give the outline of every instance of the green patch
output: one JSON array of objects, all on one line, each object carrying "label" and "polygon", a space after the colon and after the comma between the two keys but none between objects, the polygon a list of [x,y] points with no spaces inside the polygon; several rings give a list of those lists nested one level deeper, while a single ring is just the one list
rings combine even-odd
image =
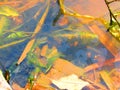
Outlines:
[{"label": "green patch", "polygon": [[1,15],[0,18],[0,37],[2,35],[4,31],[8,29],[10,26],[10,19],[8,17]]},{"label": "green patch", "polygon": [[0,15],[11,16],[19,16],[19,12],[18,14],[17,10],[10,6],[6,5],[1,5],[0,8]]}]

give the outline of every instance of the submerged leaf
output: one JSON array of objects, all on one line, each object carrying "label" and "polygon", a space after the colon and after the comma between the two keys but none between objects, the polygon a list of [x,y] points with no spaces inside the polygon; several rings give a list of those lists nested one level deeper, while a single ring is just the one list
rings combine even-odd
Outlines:
[{"label": "submerged leaf", "polygon": [[26,46],[19,59],[17,63],[19,65],[26,57],[28,53],[31,49],[35,41],[35,38],[32,39],[28,42]]},{"label": "submerged leaf", "polygon": [[56,47],[53,47],[50,51],[50,52],[47,56],[47,58],[50,58],[56,55],[57,55],[58,52]]},{"label": "submerged leaf", "polygon": [[19,31],[14,33],[13,33],[7,36],[7,38],[11,38],[9,39],[14,38],[20,38],[28,36],[30,35],[28,35],[24,32],[23,31]]},{"label": "submerged leaf", "polygon": [[27,39],[21,39],[23,40],[19,40],[8,43],[0,46],[0,49],[4,48],[15,45],[16,44],[20,43],[25,41]]},{"label": "submerged leaf", "polygon": [[116,12],[115,14],[114,12],[114,16],[119,16],[120,14],[120,12]]},{"label": "submerged leaf", "polygon": [[67,8],[64,4],[64,0],[58,0],[59,6],[60,6],[60,10],[62,14],[71,16],[83,19],[85,19],[92,20],[90,21],[97,19],[95,17],[88,15],[82,15],[74,11],[69,8]]},{"label": "submerged leaf", "polygon": [[18,60],[17,64],[19,65],[26,57],[29,52],[33,46],[36,39],[35,36],[36,38],[36,36],[40,31],[43,25],[49,10],[49,7],[50,1],[46,4],[48,4],[45,11],[42,16],[37,25],[34,31],[34,32],[31,37],[33,38],[28,42],[28,43],[22,53],[19,59]]},{"label": "submerged leaf", "polygon": [[97,39],[98,37],[98,36],[90,32],[86,31],[81,31],[75,30],[69,33],[64,33],[60,32],[54,35],[56,37],[62,37],[70,39],[75,38],[80,38],[81,40],[84,39],[84,40],[87,39],[91,39],[89,40],[93,39]]},{"label": "submerged leaf", "polygon": [[58,0],[58,4],[60,5],[60,9],[63,14],[65,13],[64,2],[64,0]]},{"label": "submerged leaf", "polygon": [[100,71],[100,74],[105,83],[108,87],[110,90],[117,90],[113,83],[112,79],[110,77],[107,72],[103,71]]},{"label": "submerged leaf", "polygon": [[[58,52],[57,48],[55,47],[52,48],[52,49],[48,49],[48,46],[46,45],[44,48],[47,49],[47,53],[46,53],[46,56],[44,57],[44,59],[43,58],[40,59],[45,60],[40,63],[43,64],[42,66],[45,66],[45,71],[44,72],[47,73],[51,68],[52,67],[55,60],[57,60],[60,57],[60,53]],[[46,58],[45,58],[46,57]],[[39,61],[40,61],[40,60]]]},{"label": "submerged leaf", "polygon": [[8,17],[1,15],[0,18],[0,35],[3,34],[4,30],[7,30],[9,28],[10,24],[10,19],[9,21]]},{"label": "submerged leaf", "polygon": [[[60,53],[57,52],[57,48],[55,47],[54,47],[51,49],[48,48],[48,45],[44,45],[46,46],[42,46],[44,47],[41,49],[38,47],[35,48],[34,51],[29,52],[27,56],[28,61],[29,63],[34,65],[36,70],[36,68],[38,68],[42,71],[46,73],[50,70],[55,60],[59,58],[60,54]],[[42,51],[45,50],[45,52]]]},{"label": "submerged leaf", "polygon": [[48,62],[46,66],[46,72],[45,70],[46,73],[50,70],[53,65],[53,64],[55,61],[56,60],[60,57],[60,54],[59,53],[57,54],[52,57],[48,59]]},{"label": "submerged leaf", "polygon": [[118,25],[113,25],[109,30],[109,31],[113,37],[114,37],[118,40],[120,41],[120,29]]},{"label": "submerged leaf", "polygon": [[48,48],[48,45],[44,45],[41,50],[41,56],[45,56],[47,52]]},{"label": "submerged leaf", "polygon": [[17,10],[10,6],[6,5],[1,5],[0,8],[0,15],[11,16],[19,16],[19,12],[18,14]]},{"label": "submerged leaf", "polygon": [[[98,26],[94,24],[94,25],[89,26],[89,28],[93,33],[97,35],[101,43],[110,51],[113,56],[116,56],[118,54],[119,50],[120,43],[114,38],[109,35],[109,34],[104,31],[99,28],[101,27],[98,27]],[[110,43],[105,43],[108,42]]]}]

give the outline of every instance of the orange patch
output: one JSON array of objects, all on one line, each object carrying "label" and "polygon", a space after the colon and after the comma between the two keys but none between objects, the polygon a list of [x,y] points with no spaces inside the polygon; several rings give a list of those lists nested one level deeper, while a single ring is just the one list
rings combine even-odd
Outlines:
[{"label": "orange patch", "polygon": [[74,44],[74,46],[77,46],[79,44],[78,41],[75,41]]},{"label": "orange patch", "polygon": [[62,26],[67,25],[69,21],[68,20],[67,16],[63,16],[65,17],[60,18],[60,20],[58,20],[58,25]]}]

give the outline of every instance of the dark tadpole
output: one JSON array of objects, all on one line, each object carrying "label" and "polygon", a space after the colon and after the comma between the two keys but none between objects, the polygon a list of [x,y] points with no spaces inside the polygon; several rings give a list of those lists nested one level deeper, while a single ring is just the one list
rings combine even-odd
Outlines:
[{"label": "dark tadpole", "polygon": [[5,69],[4,65],[0,62],[1,70],[2,68],[3,75],[7,82],[9,83],[10,78],[10,74],[9,70]]}]

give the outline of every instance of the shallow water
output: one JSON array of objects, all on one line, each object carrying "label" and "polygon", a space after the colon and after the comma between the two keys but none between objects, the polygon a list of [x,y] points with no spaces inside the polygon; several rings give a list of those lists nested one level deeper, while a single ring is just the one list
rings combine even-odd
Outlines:
[{"label": "shallow water", "polygon": [[[37,41],[34,43],[38,43],[37,46],[41,48],[44,45],[48,44],[49,48],[53,48],[51,47],[53,46],[57,47],[58,51],[64,55],[60,57],[73,63],[78,66],[83,68],[89,65],[97,62],[100,64],[104,64],[105,60],[107,60],[114,57],[99,40],[99,39],[97,36],[93,37],[88,37],[83,34],[80,34],[80,36],[76,37],[73,36],[72,39],[65,38],[64,36],[62,37],[57,34],[62,33],[70,33],[69,28],[67,28],[71,25],[73,26],[72,31],[79,30],[82,32],[86,32],[89,33],[93,36],[96,35],[92,33],[86,24],[75,26],[77,24],[81,22],[74,17],[69,16],[67,17],[68,21],[68,23],[65,23],[65,25],[60,26],[60,20],[58,19],[55,26],[53,26],[53,21],[55,18],[59,10],[59,7],[57,3],[53,2],[51,2],[51,5],[47,16],[43,26],[41,32],[37,34],[36,39]],[[20,56],[26,45],[29,41],[29,39],[28,39],[23,42],[12,46],[0,49],[0,63],[3,65],[0,67],[3,71],[3,73],[6,69],[9,70],[10,70],[11,76],[10,83],[15,82],[19,84],[20,86],[24,87],[27,82],[29,76],[32,71],[35,67],[35,65],[29,64],[27,58],[18,66],[15,65],[15,64]],[[18,29],[18,31],[22,31],[33,32],[35,28],[37,25],[39,18],[41,18],[41,17],[45,10],[44,9],[46,8],[42,8],[42,4],[44,3],[38,3],[38,4],[34,6],[34,7],[20,14],[22,15],[23,21],[22,23],[26,22],[25,24]],[[98,2],[94,2],[90,0],[85,1],[83,0],[75,0],[74,3],[72,3],[73,1],[71,0],[71,2],[67,3],[67,0],[66,0],[65,5],[69,7],[70,9],[72,6],[72,5],[76,5],[77,2],[81,4],[81,8],[78,9],[78,12],[84,14],[94,15],[97,17],[102,16],[106,11],[105,6],[103,2],[103,0],[99,0]],[[38,19],[33,19],[33,17],[34,15],[41,6],[42,10],[40,14],[37,18]],[[53,32],[65,28],[66,28],[67,31],[63,31],[56,34],[52,34]],[[41,40],[41,38],[47,38],[47,40],[41,44],[39,44],[40,43],[39,40]],[[102,6],[103,4],[103,7],[99,8],[93,8],[92,5],[96,5],[94,6],[97,7],[97,5]],[[117,67],[120,65],[119,63],[115,63],[115,67]],[[102,56],[100,58],[96,58],[94,57],[98,55]],[[94,9],[98,12],[91,13]],[[13,28],[17,25],[13,23]],[[73,9],[77,10],[77,7],[75,8],[73,7]],[[64,18],[63,15],[60,18]],[[76,41],[79,44],[75,44]],[[10,42],[9,40],[5,42]],[[89,9],[89,12],[85,12],[88,11]],[[103,68],[102,68],[103,70],[105,69]],[[90,62],[88,61],[91,60]]]}]

